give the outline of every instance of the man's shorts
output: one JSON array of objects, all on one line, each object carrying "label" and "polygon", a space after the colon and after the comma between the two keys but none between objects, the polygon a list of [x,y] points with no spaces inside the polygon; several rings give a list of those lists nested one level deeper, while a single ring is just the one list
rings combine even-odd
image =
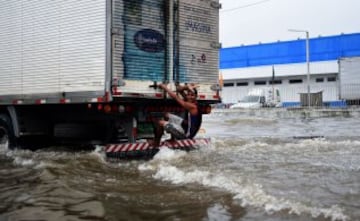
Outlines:
[{"label": "man's shorts", "polygon": [[164,126],[165,131],[169,133],[175,137],[177,139],[185,139],[186,137],[185,133],[181,125],[181,124],[183,120],[182,118],[176,115],[172,114],[168,114],[169,119],[167,123]]}]

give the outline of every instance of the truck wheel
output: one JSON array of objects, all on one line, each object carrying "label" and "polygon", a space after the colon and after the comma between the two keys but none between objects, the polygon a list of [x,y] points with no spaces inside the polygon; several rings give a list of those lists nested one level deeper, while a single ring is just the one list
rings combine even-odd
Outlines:
[{"label": "truck wheel", "polygon": [[2,150],[11,149],[15,147],[15,138],[10,121],[9,117],[7,115],[1,114],[0,115],[0,150]]}]

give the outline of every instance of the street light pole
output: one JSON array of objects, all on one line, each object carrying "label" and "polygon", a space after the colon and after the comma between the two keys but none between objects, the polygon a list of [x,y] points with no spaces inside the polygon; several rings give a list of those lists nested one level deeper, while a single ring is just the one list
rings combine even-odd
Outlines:
[{"label": "street light pole", "polygon": [[296,32],[301,32],[306,33],[306,55],[307,73],[307,93],[308,107],[309,109],[311,105],[310,103],[311,99],[310,98],[310,57],[309,40],[309,31],[305,30],[290,29],[287,31]]},{"label": "street light pole", "polygon": [[308,96],[307,94],[308,102],[308,107],[309,109],[311,105],[310,103],[311,99],[310,101],[310,69],[309,56],[310,58],[309,53],[309,33],[310,32],[306,31],[306,55],[307,71],[307,90]]}]

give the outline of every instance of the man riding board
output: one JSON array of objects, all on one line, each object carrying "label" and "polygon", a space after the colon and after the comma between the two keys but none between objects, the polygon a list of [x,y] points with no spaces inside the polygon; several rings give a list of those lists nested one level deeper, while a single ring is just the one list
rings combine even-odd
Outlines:
[{"label": "man riding board", "polygon": [[195,85],[187,85],[183,86],[177,85],[177,91],[182,97],[178,96],[178,94],[169,89],[166,84],[159,84],[158,87],[162,89],[168,93],[179,105],[183,107],[186,111],[184,118],[178,116],[170,113],[165,113],[165,118],[158,121],[155,126],[155,136],[153,144],[156,148],[160,145],[160,141],[163,134],[164,130],[171,134],[173,138],[178,139],[191,139],[195,136],[199,129],[201,125],[202,121],[202,115],[199,109],[197,101],[197,91]]}]

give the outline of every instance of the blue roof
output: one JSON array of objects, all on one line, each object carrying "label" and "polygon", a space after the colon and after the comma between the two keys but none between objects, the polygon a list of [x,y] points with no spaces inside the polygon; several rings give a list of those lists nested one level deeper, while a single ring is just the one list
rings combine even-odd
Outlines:
[{"label": "blue roof", "polygon": [[[220,49],[220,69],[224,69],[259,66],[263,65],[284,64],[306,62],[306,39],[299,39],[299,40],[280,42],[243,46]],[[352,34],[344,34],[333,36],[310,38],[309,41],[310,61],[321,61],[336,60],[342,57],[347,57],[360,56],[360,33],[356,33]]]}]

